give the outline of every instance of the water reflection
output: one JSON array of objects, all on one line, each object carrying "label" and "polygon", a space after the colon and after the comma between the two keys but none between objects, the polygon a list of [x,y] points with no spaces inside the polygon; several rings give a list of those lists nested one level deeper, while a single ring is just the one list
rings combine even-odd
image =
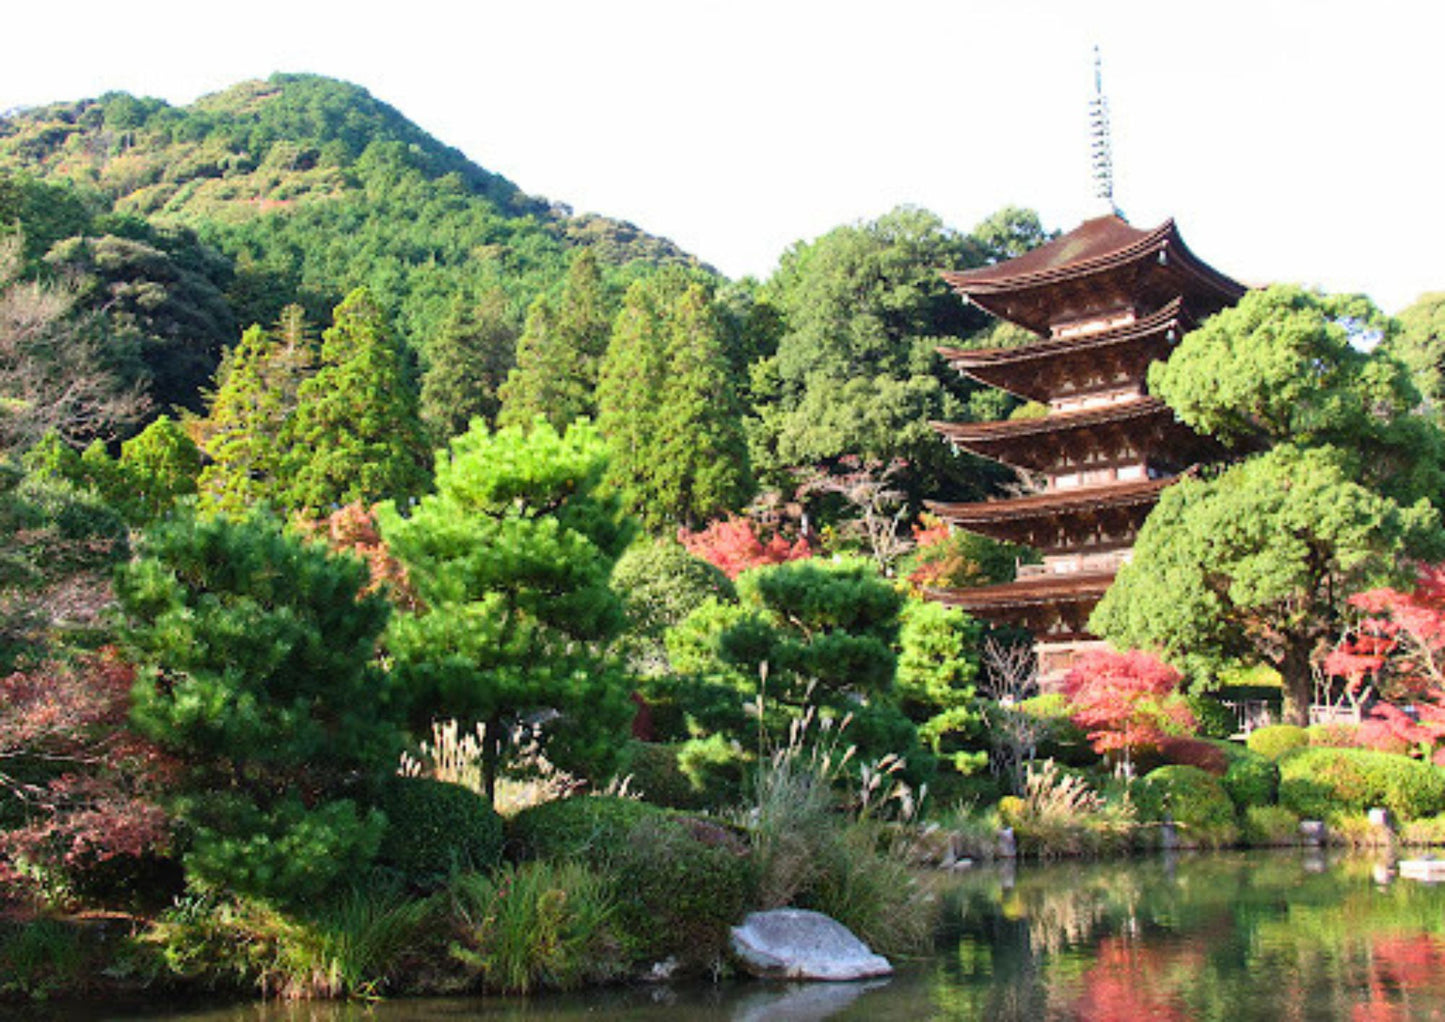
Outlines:
[{"label": "water reflection", "polygon": [[[468,1018],[507,1022],[614,1018],[812,1022],[825,1019],[883,1021],[928,1019],[1047,1020],[1344,1020],[1374,1022],[1445,1017],[1445,888],[1398,877],[1391,862],[1356,858],[1330,859],[1296,852],[1186,855],[1101,864],[1028,865],[968,873],[946,895],[949,925],[938,954],[925,962],[905,963],[892,981],[863,984],[774,986],[754,983],[608,990],[582,997],[400,1001],[371,1006],[299,1005],[242,1006],[187,1013],[143,1011],[136,1017],[171,1022],[412,1022]],[[64,1018],[121,1018],[103,1010]]]}]

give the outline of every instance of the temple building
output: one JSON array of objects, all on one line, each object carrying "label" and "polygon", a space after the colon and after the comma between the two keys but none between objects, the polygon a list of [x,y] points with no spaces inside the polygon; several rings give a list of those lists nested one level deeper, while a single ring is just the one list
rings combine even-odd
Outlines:
[{"label": "temple building", "polygon": [[1015,582],[981,588],[936,591],[931,596],[988,621],[1028,627],[1038,643],[1040,679],[1056,680],[1081,650],[1098,643],[1087,631],[1088,616],[1129,557],[1136,535],[1163,488],[1190,467],[1219,456],[1214,444],[1177,421],[1169,407],[1146,391],[1147,370],[1204,318],[1238,301],[1246,288],[1200,261],[1185,245],[1172,220],[1152,230],[1136,229],[1114,212],[1087,221],[1069,233],[1012,260],[969,271],[944,273],[945,278],[964,299],[1037,335],[1037,339],[1017,347],[974,350],[939,349],[951,366],[975,379],[1046,407],[1047,415],[983,423],[934,423],[935,429],[954,446],[1018,469],[1038,490],[1026,496],[978,503],[932,503],[930,509],[955,527],[1040,550],[1042,564],[1022,566]]}]

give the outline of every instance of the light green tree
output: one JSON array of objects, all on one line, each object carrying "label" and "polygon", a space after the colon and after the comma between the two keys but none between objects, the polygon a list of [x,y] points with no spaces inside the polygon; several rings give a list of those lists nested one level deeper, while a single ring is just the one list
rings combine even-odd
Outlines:
[{"label": "light green tree", "polygon": [[606,650],[624,625],[623,603],[608,584],[613,567],[634,533],[615,500],[597,494],[606,463],[605,443],[591,424],[576,422],[562,435],[540,418],[527,433],[513,426],[492,435],[480,421],[437,459],[436,492],[425,497],[409,516],[387,503],[377,513],[392,553],[403,562],[426,610],[396,618],[389,639],[395,674],[408,694],[413,724],[422,728],[438,717],[485,724],[484,775],[489,796],[508,763],[516,729],[533,729],[547,757],[562,768],[601,773],[621,744],[633,711],[627,677]]},{"label": "light green tree", "polygon": [[1438,557],[1443,548],[1437,512],[1425,499],[1407,508],[1356,481],[1353,459],[1334,448],[1282,445],[1207,479],[1184,479],[1167,489],[1141,531],[1133,555],[1091,617],[1089,628],[1119,648],[1155,649],[1205,683],[1231,662],[1268,663],[1283,676],[1286,721],[1307,724],[1314,664],[1338,633],[1345,601],[1352,593],[1407,576],[1409,557]]}]

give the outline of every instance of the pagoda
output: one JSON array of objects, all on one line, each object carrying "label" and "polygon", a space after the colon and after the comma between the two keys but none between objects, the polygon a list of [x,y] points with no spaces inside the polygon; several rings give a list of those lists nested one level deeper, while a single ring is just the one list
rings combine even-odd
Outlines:
[{"label": "pagoda", "polygon": [[1171,219],[1153,230],[1136,229],[1115,212],[1089,220],[1067,234],[1014,259],[970,271],[943,273],[949,284],[968,301],[1033,333],[1037,338],[1017,347],[973,350],[939,348],[952,367],[977,380],[1046,407],[1042,416],[981,423],[933,423],[935,429],[955,447],[1012,466],[1037,483],[1037,492],[1015,498],[977,503],[930,503],[931,510],[955,527],[1040,550],[1042,564],[1021,566],[1014,582],[972,589],[934,591],[933,597],[989,621],[1027,627],[1036,638],[1041,681],[1057,680],[1080,651],[1099,642],[1087,632],[1088,616],[1130,555],[1136,535],[1163,488],[1193,465],[1218,457],[1217,446],[1176,420],[1169,406],[1147,393],[1147,370],[1154,361],[1166,359],[1177,341],[1206,317],[1238,301],[1246,288],[1203,263],[1188,249]]}]

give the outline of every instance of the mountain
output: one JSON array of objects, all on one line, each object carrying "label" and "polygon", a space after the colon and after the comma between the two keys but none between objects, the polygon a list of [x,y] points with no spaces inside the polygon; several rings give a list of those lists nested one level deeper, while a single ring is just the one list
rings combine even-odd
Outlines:
[{"label": "mountain", "polygon": [[[679,263],[714,272],[671,242],[617,219],[583,214],[536,197],[443,144],[358,86],[315,75],[278,74],[265,81],[245,82],[182,107],[118,92],[0,115],[0,226],[20,221],[33,256],[94,273],[123,246],[79,245],[77,237],[129,238],[126,259],[178,280],[180,271],[157,264],[169,250],[183,254],[189,267],[202,266],[204,283],[222,293],[230,315],[212,315],[203,327],[228,334],[199,341],[183,379],[170,380],[162,399],[169,404],[212,367],[220,345],[234,341],[237,325],[274,323],[284,305],[298,301],[319,324],[346,293],[360,284],[371,286],[411,345],[423,354],[456,300],[502,289],[518,323],[534,296],[559,286],[570,250],[586,245],[598,252],[614,291],[663,264]],[[215,312],[211,294],[201,303]]]}]

